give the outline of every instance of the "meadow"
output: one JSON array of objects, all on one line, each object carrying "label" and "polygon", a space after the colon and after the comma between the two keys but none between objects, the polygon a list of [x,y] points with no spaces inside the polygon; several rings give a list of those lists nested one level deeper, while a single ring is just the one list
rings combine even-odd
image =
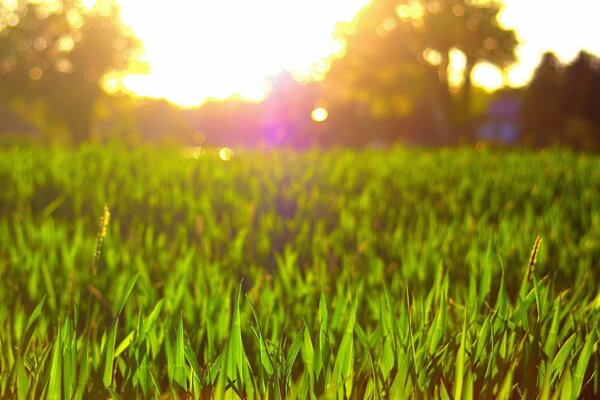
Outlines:
[{"label": "meadow", "polygon": [[29,147],[0,148],[0,399],[246,398],[251,399],[383,398],[464,399],[557,399],[600,398],[600,331],[600,158],[556,149],[538,152],[461,149],[427,151],[417,149],[237,152],[226,162],[215,151],[89,146],[76,149]]}]

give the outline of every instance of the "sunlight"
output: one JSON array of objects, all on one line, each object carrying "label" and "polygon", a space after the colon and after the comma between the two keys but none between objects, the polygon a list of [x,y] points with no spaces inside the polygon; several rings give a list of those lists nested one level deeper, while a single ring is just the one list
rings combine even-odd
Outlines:
[{"label": "sunlight", "polygon": [[318,107],[314,109],[313,109],[311,113],[311,119],[316,122],[324,122],[328,117],[328,111],[323,107]]},{"label": "sunlight", "polygon": [[483,88],[488,91],[493,91],[499,89],[503,84],[503,79],[502,72],[498,68],[491,64],[487,63],[478,63],[474,68],[472,74],[472,78],[476,83]]},{"label": "sunlight", "polygon": [[219,150],[219,157],[224,161],[230,161],[232,158],[234,153],[233,150],[228,147],[224,147]]},{"label": "sunlight", "polygon": [[597,38],[600,34],[600,24],[596,21],[600,11],[600,3],[596,0],[542,0],[525,1],[521,0],[503,0],[505,7],[499,16],[500,23],[509,28],[516,29],[521,43],[517,50],[517,63],[509,68],[508,79],[511,86],[524,86],[530,80],[545,51],[553,51],[561,61],[568,62],[574,58],[580,50],[586,50],[596,54],[600,54],[600,42]]},{"label": "sunlight", "polygon": [[[333,36],[338,22],[350,21],[369,0],[307,0],[300,2],[289,0],[230,0],[214,1],[174,0],[168,3],[137,0],[117,0],[121,3],[123,20],[142,41],[145,49],[144,61],[148,63],[150,70],[149,74],[131,74],[118,77],[120,89],[142,96],[164,98],[183,107],[197,106],[209,99],[221,100],[233,97],[251,101],[262,101],[271,89],[270,79],[285,70],[290,71],[300,82],[323,79],[329,68],[329,56],[344,52],[343,44]],[[519,2],[515,0],[504,0],[506,6],[499,16],[500,22],[507,27],[517,29],[522,44],[517,48],[518,62],[509,68],[506,75],[506,82],[513,86],[521,86],[528,82],[543,52],[547,50],[555,50],[562,61],[571,59],[581,47],[600,52],[592,26],[595,13],[582,13],[578,11],[595,7],[592,0],[573,0],[582,7],[561,7],[563,1],[549,0],[554,5],[546,7],[539,2]],[[490,91],[504,84],[501,72],[490,65],[483,64],[475,69],[473,77],[475,84]],[[453,91],[462,84],[460,55],[453,54],[448,76]],[[398,6],[396,13],[400,19],[412,18],[424,12],[417,2]],[[539,11],[542,6],[546,17],[531,25],[529,17]],[[439,62],[439,54],[429,51],[423,57],[433,65]],[[391,19],[382,25],[384,30],[393,29],[395,25]],[[83,0],[87,7],[93,7],[97,0]],[[577,18],[589,18],[584,23],[574,24]],[[563,23],[568,30],[553,29]],[[575,45],[574,35],[580,39],[579,46]],[[580,38],[587,38],[585,44]]]},{"label": "sunlight", "polygon": [[126,89],[139,95],[164,98],[183,106],[196,106],[209,99],[223,99],[233,96],[256,101],[262,100],[270,89],[269,78],[286,69],[300,78],[323,75],[323,61],[342,48],[332,35],[339,21],[349,21],[368,0],[334,0],[330,1],[308,0],[302,2],[274,0],[243,1],[239,0],[210,1],[176,0],[167,3],[136,0],[120,0],[123,20],[143,42],[150,73],[146,75],[132,75],[122,78],[122,84]]}]

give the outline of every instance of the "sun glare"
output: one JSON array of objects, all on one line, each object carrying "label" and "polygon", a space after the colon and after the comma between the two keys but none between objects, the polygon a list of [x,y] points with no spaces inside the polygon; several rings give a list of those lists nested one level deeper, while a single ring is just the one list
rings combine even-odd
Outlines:
[{"label": "sun glare", "polygon": [[[181,106],[195,107],[210,99],[223,99],[235,97],[258,102],[266,97],[271,88],[270,78],[285,70],[291,71],[298,80],[321,79],[329,69],[328,58],[343,51],[343,44],[333,37],[338,22],[350,21],[369,0],[305,0],[301,2],[290,0],[174,0],[167,2],[137,0],[117,0],[121,3],[123,20],[143,42],[146,61],[150,70],[148,74],[127,74],[110,80],[110,91],[116,90],[114,79],[118,80],[118,87],[141,96],[165,98]],[[573,5],[563,8],[564,2],[552,0],[547,7],[538,2],[503,0],[506,6],[498,18],[503,25],[517,30],[521,43],[517,51],[518,62],[508,70],[505,76],[496,68],[488,64],[478,65],[473,73],[474,83],[489,90],[495,89],[506,83],[517,87],[526,84],[545,50],[554,50],[563,61],[572,58],[581,47],[599,53],[600,46],[596,40],[598,30],[594,12],[580,12],[597,8],[593,0],[573,0]],[[451,63],[448,73],[452,89],[457,91],[462,83],[463,60],[460,54],[451,54]],[[396,10],[399,19],[422,13],[423,9],[403,5]],[[435,66],[440,63],[440,54],[428,48],[422,56]],[[531,23],[530,16],[542,12],[545,16]],[[384,23],[383,30],[395,28],[391,20]],[[89,7],[93,7],[97,0],[81,0]],[[38,77],[37,71],[31,71],[34,77]],[[564,29],[554,29],[564,24]]]},{"label": "sun glare", "polygon": [[351,20],[356,13],[369,0],[306,0],[301,2],[289,0],[226,0],[214,1],[174,0],[167,3],[136,0],[120,0],[123,20],[143,42],[150,73],[146,75],[128,75],[121,80],[125,88],[139,95],[164,98],[183,106],[196,106],[210,98],[223,99],[234,96],[257,101],[263,99],[270,89],[269,78],[287,70],[302,78],[321,75],[324,69],[323,60],[342,48],[332,35],[338,22]]},{"label": "sun glare", "polygon": [[480,86],[489,91],[493,91],[503,86],[504,81],[502,73],[498,68],[488,63],[480,63],[474,67],[472,74],[472,79],[480,85]]}]

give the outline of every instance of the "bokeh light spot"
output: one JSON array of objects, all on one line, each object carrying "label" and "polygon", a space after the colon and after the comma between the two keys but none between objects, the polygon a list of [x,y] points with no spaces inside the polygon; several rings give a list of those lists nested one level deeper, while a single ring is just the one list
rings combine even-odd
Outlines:
[{"label": "bokeh light spot", "polygon": [[60,72],[64,73],[68,73],[71,72],[72,68],[72,64],[68,59],[62,58],[58,60],[57,60],[55,64],[55,69]]},{"label": "bokeh light spot", "polygon": [[121,86],[120,82],[117,77],[112,76],[114,77],[109,77],[105,78],[102,85],[106,92],[110,94],[114,94],[118,92]]},{"label": "bokeh light spot", "polygon": [[73,38],[69,35],[65,35],[61,36],[57,43],[58,43],[58,49],[62,52],[67,52],[71,51],[74,47],[74,42]]},{"label": "bokeh light spot", "polygon": [[43,73],[40,67],[34,67],[29,70],[29,77],[33,80],[40,80],[42,77]]},{"label": "bokeh light spot", "polygon": [[204,144],[207,138],[207,136],[204,132],[200,131],[197,131],[193,133],[193,139],[194,143],[199,145]]},{"label": "bokeh light spot", "polygon": [[48,45],[48,40],[43,36],[42,36],[35,39],[34,44],[34,48],[39,51],[42,51],[46,49]]},{"label": "bokeh light spot", "polygon": [[461,4],[456,4],[452,7],[452,11],[455,16],[460,17],[464,15],[465,11],[465,9],[463,5]]},{"label": "bokeh light spot", "polygon": [[441,53],[438,51],[430,48],[423,50],[423,57],[425,61],[431,65],[437,66],[441,64],[442,58]]},{"label": "bokeh light spot", "polygon": [[219,153],[219,157],[224,161],[228,161],[232,159],[234,153],[233,150],[228,147],[224,147],[220,149]]},{"label": "bokeh light spot", "polygon": [[473,70],[472,77],[475,81],[479,82],[482,87],[487,90],[491,91],[499,89],[503,84],[504,79],[502,73],[498,68],[491,64],[487,63],[478,63]]},{"label": "bokeh light spot", "polygon": [[81,0],[83,6],[89,10],[93,8],[96,4],[96,0]]},{"label": "bokeh light spot", "polygon": [[328,117],[328,111],[323,107],[318,107],[314,109],[313,109],[311,113],[311,119],[316,122],[324,122]]}]

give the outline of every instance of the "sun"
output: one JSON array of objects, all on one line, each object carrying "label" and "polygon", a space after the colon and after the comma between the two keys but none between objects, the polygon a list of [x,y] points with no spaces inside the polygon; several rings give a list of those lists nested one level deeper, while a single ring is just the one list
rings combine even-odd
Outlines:
[{"label": "sun", "polygon": [[147,75],[127,75],[120,80],[123,88],[140,96],[159,97],[183,106],[197,106],[209,99],[224,99],[233,96],[256,101],[262,100],[270,89],[269,78],[285,70],[301,77],[316,78],[324,74],[324,60],[342,50],[342,44],[333,37],[337,23],[351,20],[360,8],[367,4],[369,0],[293,0],[217,0],[209,1],[187,0],[172,0],[168,2],[133,0],[120,0],[123,20],[142,41],[145,53],[144,59],[151,69]]}]

